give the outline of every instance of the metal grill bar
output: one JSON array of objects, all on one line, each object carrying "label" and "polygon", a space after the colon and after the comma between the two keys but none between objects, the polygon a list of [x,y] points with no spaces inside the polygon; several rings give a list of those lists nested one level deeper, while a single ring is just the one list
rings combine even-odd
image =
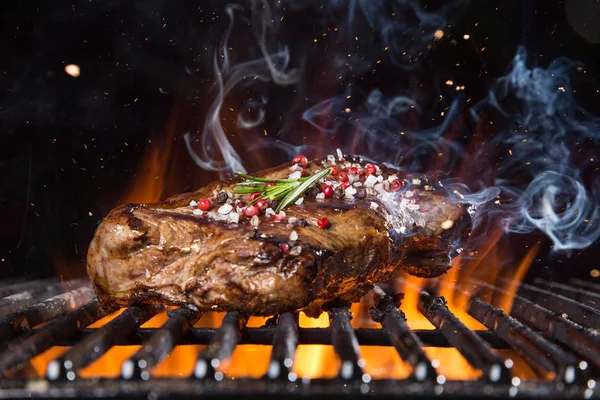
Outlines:
[{"label": "metal grill bar", "polygon": [[411,377],[418,381],[422,381],[430,379],[435,380],[437,374],[431,362],[423,350],[424,345],[417,335],[407,325],[404,313],[397,308],[399,306],[388,296],[380,296],[375,307],[371,309],[371,315],[374,321],[381,323],[383,328],[402,359],[411,365],[412,369]]},{"label": "metal grill bar", "polygon": [[115,338],[128,336],[135,332],[136,328],[148,320],[158,312],[163,307],[153,305],[144,307],[131,307],[127,309],[114,319],[100,328],[93,334],[73,347],[59,359],[51,361],[48,366],[47,372],[47,376],[49,380],[63,379],[74,380],[77,376],[77,371],[87,366],[104,354],[115,344]]},{"label": "metal grill bar", "polygon": [[222,380],[224,376],[222,372],[216,370],[224,360],[227,360],[232,355],[235,348],[240,340],[242,330],[246,322],[244,318],[237,312],[228,312],[224,318],[221,326],[209,343],[207,348],[200,352],[199,356],[194,369],[194,376],[199,379],[208,379]]},{"label": "metal grill bar", "polygon": [[569,280],[569,283],[575,286],[576,286],[590,290],[596,293],[600,293],[600,284],[598,284],[574,278],[573,278]]},{"label": "metal grill bar", "polygon": [[[511,315],[538,330],[543,332],[553,338],[570,348],[583,358],[600,368],[600,337],[591,333],[586,329],[570,320],[540,306],[518,295],[514,297]],[[507,294],[508,292],[481,281],[473,281],[479,286],[497,290],[498,291]]]},{"label": "metal grill bar", "polygon": [[51,347],[56,342],[58,335],[65,339],[72,339],[79,331],[81,327],[88,325],[105,315],[97,301],[93,301],[68,314],[48,323],[42,327],[37,329],[29,336],[16,339],[8,345],[6,350],[0,354],[0,374],[6,376],[14,373],[27,361]]},{"label": "metal grill bar", "polygon": [[335,351],[341,362],[339,373],[339,377],[343,380],[360,380],[363,376],[363,372],[364,360],[361,360],[359,344],[350,321],[352,314],[347,307],[339,306],[341,307],[333,307],[327,311],[330,318],[330,323],[332,330],[332,343]]},{"label": "metal grill bar", "polygon": [[58,279],[54,278],[48,279],[31,281],[19,282],[8,283],[0,286],[0,298],[1,298],[15,294],[25,291],[34,289],[38,287],[45,287],[48,285],[53,284],[58,282]]},{"label": "metal grill bar", "polygon": [[56,282],[45,285],[37,285],[18,293],[16,293],[0,299],[0,317],[16,312],[24,308],[40,302],[44,300],[62,293],[75,289],[84,285],[87,282],[83,280],[78,280],[65,283]]},{"label": "metal grill bar", "polygon": [[543,373],[554,373],[564,382],[570,384],[577,382],[581,383],[587,375],[587,365],[571,355],[566,353],[553,343],[550,342],[517,320],[505,314],[502,310],[491,305],[477,297],[473,297],[470,302],[468,310],[469,314],[510,344],[518,353],[523,358]]},{"label": "metal grill bar", "polygon": [[16,312],[0,318],[0,341],[4,341],[12,339],[32,328],[40,324],[67,312],[71,311],[88,303],[95,299],[95,294],[90,286],[85,286],[50,298],[44,301],[31,306],[21,311]]},{"label": "metal grill bar", "polygon": [[555,293],[526,284],[521,284],[518,292],[521,296],[526,298],[545,308],[561,315],[566,314],[569,319],[583,326],[594,328],[600,328],[600,311],[559,294]]},{"label": "metal grill bar", "polygon": [[434,297],[424,291],[420,294],[419,309],[436,328],[439,329],[449,342],[460,351],[463,356],[475,367],[483,371],[485,379],[491,382],[506,382],[510,381],[510,373],[507,364],[498,355],[494,353],[490,345],[474,334],[472,330],[468,329],[447,307],[443,297]]},{"label": "metal grill bar", "polygon": [[539,285],[544,287],[553,292],[558,293],[594,308],[600,311],[600,296],[599,292],[594,293],[589,290],[575,287],[555,282],[548,281],[538,278],[533,281]]},{"label": "metal grill bar", "polygon": [[298,315],[287,312],[280,315],[273,341],[273,346],[268,370],[267,377],[271,379],[277,379],[288,378],[288,380],[294,381],[296,377],[294,375],[290,375],[299,339],[298,326]]},{"label": "metal grill bar", "polygon": [[142,379],[146,380],[150,378],[150,371],[164,359],[174,347],[189,330],[202,316],[202,312],[192,310],[185,308],[179,308],[168,312],[169,318],[162,328],[158,329],[148,340],[144,342],[141,349],[128,360],[123,363],[121,376],[125,379]]}]

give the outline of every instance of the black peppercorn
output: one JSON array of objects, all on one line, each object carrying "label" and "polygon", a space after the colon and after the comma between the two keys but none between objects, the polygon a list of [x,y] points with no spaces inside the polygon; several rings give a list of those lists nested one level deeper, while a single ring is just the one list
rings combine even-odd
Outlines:
[{"label": "black peppercorn", "polygon": [[224,191],[222,191],[217,194],[217,202],[222,204],[226,202],[228,198],[228,196],[226,192]]},{"label": "black peppercorn", "polygon": [[315,185],[308,189],[307,193],[309,198],[315,198],[321,191],[320,187],[316,185]]},{"label": "black peppercorn", "polygon": [[339,199],[343,199],[345,196],[345,191],[344,189],[341,185],[337,187],[336,188],[334,192],[335,197]]},{"label": "black peppercorn", "polygon": [[307,220],[303,218],[302,218],[298,220],[298,226],[302,227],[306,227],[308,224]]},{"label": "black peppercorn", "polygon": [[356,192],[354,195],[355,198],[361,199],[365,199],[367,195],[366,189],[362,187],[358,187],[357,189],[356,187]]},{"label": "black peppercorn", "polygon": [[270,208],[274,209],[278,206],[279,202],[277,199],[274,199],[270,200],[269,204]]}]

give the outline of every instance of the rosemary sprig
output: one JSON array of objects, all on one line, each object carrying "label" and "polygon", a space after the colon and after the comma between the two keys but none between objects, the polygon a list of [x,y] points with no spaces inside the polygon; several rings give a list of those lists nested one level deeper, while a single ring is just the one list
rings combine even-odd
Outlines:
[{"label": "rosemary sprig", "polygon": [[[313,185],[323,178],[331,173],[331,168],[326,168],[308,177],[293,179],[268,179],[255,177],[240,173],[237,174],[247,180],[235,185],[243,188],[232,191],[237,194],[242,194],[261,193],[261,195],[247,204],[250,205],[261,199],[278,199],[279,203],[275,211],[278,213],[285,207],[295,202]],[[274,185],[266,187],[263,185],[266,183],[274,183]]]}]

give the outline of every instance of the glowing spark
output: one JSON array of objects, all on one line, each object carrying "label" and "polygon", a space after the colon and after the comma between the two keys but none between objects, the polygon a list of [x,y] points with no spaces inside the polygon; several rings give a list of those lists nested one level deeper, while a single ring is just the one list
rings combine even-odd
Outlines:
[{"label": "glowing spark", "polygon": [[452,220],[446,220],[442,222],[440,226],[441,226],[442,229],[446,230],[451,229],[454,223]]},{"label": "glowing spark", "polygon": [[468,40],[470,39],[470,35],[469,34],[465,34],[463,37],[464,40]]},{"label": "glowing spark", "polygon": [[79,66],[75,64],[67,64],[64,69],[67,74],[71,76],[76,78],[80,76],[81,71]]},{"label": "glowing spark", "polygon": [[434,39],[436,40],[440,40],[444,35],[444,31],[440,29],[440,30],[435,31],[434,35]]},{"label": "glowing spark", "polygon": [[447,80],[446,83],[446,85],[451,86],[455,83],[451,80]]}]

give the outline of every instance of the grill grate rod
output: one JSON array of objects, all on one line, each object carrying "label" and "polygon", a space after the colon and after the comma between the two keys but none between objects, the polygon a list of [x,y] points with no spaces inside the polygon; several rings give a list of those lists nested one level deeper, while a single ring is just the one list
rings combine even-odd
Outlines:
[{"label": "grill grate rod", "polygon": [[19,282],[5,283],[3,280],[0,285],[0,298],[2,298],[15,294],[21,293],[28,290],[32,290],[39,287],[45,287],[49,285],[58,283],[59,281],[56,277],[47,279],[32,281]]},{"label": "grill grate rod", "polygon": [[[580,325],[575,323],[516,294],[514,297],[511,315],[553,338],[570,348],[587,361],[592,362],[596,367],[600,368],[600,337],[591,333],[586,329]],[[482,281],[472,280],[478,286],[496,290],[496,291],[507,294],[503,289],[494,286]]]},{"label": "grill grate rod", "polygon": [[588,290],[567,285],[555,282],[548,281],[538,278],[533,281],[539,285],[544,287],[548,290],[555,292],[587,305],[587,306],[595,308],[596,310],[600,310],[600,294]]},{"label": "grill grate rod", "polygon": [[[423,350],[424,345],[415,333],[407,325],[404,313],[398,309],[397,305],[390,296],[382,295],[385,293],[378,293],[380,297],[376,301],[376,306],[371,309],[371,316],[374,321],[381,323],[389,338],[403,360],[412,366],[411,378],[418,381],[433,380],[437,379],[437,374],[431,362]],[[378,287],[374,287],[377,292]]]},{"label": "grill grate rod", "polygon": [[70,339],[79,333],[79,329],[92,323],[102,317],[104,314],[97,300],[96,300],[81,307],[76,310],[54,320],[45,325],[40,328],[35,329],[31,335],[16,339],[9,343],[6,350],[0,354],[0,374],[5,376],[13,374],[27,361],[48,349],[53,345],[59,336],[63,338]]},{"label": "grill grate rod", "polygon": [[275,335],[273,340],[273,344],[270,361],[267,373],[267,377],[271,379],[283,379],[287,378],[290,381],[295,381],[297,377],[292,371],[292,366],[294,361],[295,355],[299,340],[298,314],[287,312],[280,315],[277,325]]},{"label": "grill grate rod", "polygon": [[153,334],[132,357],[124,362],[121,369],[121,376],[125,379],[139,379],[148,380],[150,377],[150,371],[164,359],[181,339],[200,318],[204,313],[186,308],[180,308],[168,311],[169,318],[164,325]]},{"label": "grill grate rod", "polygon": [[418,305],[420,311],[473,366],[483,371],[486,380],[493,383],[509,382],[511,378],[509,370],[511,366],[512,361],[507,359],[505,363],[492,349],[491,346],[463,324],[448,308],[443,297],[435,297],[422,290]]},{"label": "grill grate rod", "polygon": [[363,373],[364,361],[360,355],[359,343],[354,332],[354,330],[350,322],[352,315],[347,306],[340,306],[336,305],[329,308],[324,305],[325,310],[329,314],[332,337],[332,345],[341,363],[340,369],[338,375],[342,380],[364,380],[368,382],[371,378]]},{"label": "grill grate rod", "polygon": [[0,317],[13,313],[52,297],[83,286],[86,284],[87,280],[77,280],[63,283],[61,282],[54,282],[43,285],[36,285],[21,292],[10,295],[0,299]]},{"label": "grill grate rod", "polygon": [[578,302],[560,294],[555,293],[526,284],[521,284],[519,290],[518,294],[523,297],[543,307],[560,315],[566,314],[569,319],[583,326],[594,328],[600,328],[600,311],[594,308]]},{"label": "grill grate rod", "polygon": [[473,297],[470,301],[468,309],[469,314],[510,344],[515,351],[530,364],[545,374],[552,373],[556,374],[559,379],[568,384],[583,383],[587,375],[587,364],[566,353],[553,343],[520,322],[506,314],[500,309],[491,305],[477,297]]},{"label": "grill grate rod", "polygon": [[207,348],[201,351],[195,364],[193,377],[200,379],[209,379],[222,380],[224,376],[222,372],[215,370],[220,366],[222,362],[230,358],[241,337],[241,333],[246,321],[239,312],[228,312],[223,319],[221,326],[211,340]]},{"label": "grill grate rod", "polygon": [[73,380],[77,378],[77,371],[89,365],[113,347],[117,338],[129,336],[134,333],[137,327],[148,320],[163,308],[163,306],[151,305],[143,307],[132,307],[128,308],[115,318],[106,324],[99,328],[91,335],[79,342],[58,359],[52,361],[48,364],[47,371],[47,377],[51,380],[64,379]]},{"label": "grill grate rod", "polygon": [[596,293],[600,293],[600,284],[598,284],[578,279],[574,278],[570,279],[569,278],[569,283],[574,286],[591,290]]},{"label": "grill grate rod", "polygon": [[34,327],[67,312],[71,311],[88,303],[96,298],[91,286],[87,285],[80,288],[64,293],[55,296],[17,312],[10,314],[0,318],[0,343],[14,338]]}]

